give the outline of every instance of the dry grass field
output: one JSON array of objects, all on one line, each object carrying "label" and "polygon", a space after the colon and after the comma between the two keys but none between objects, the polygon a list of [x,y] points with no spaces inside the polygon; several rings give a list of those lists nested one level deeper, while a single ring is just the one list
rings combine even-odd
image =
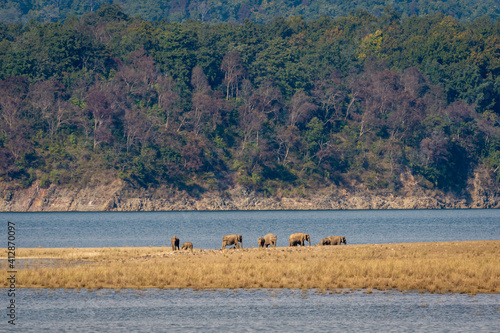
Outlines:
[{"label": "dry grass field", "polygon": [[[204,289],[235,288],[285,288],[316,289],[320,291],[341,292],[348,290],[363,289],[367,292],[378,290],[418,291],[436,293],[500,293],[500,241],[468,241],[464,242],[445,242],[302,247],[298,248],[242,249],[174,251],[167,247],[79,248],[48,249],[44,248],[21,248],[16,250],[16,287],[47,288],[123,289],[128,288],[181,288]],[[1,270],[7,272],[7,250],[0,250]],[[2,279],[0,287],[7,287],[8,279]]]}]

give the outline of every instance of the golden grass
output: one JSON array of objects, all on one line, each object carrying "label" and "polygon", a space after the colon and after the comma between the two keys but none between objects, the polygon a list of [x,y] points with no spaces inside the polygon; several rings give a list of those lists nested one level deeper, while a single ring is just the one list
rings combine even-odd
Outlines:
[{"label": "golden grass", "polygon": [[[41,248],[17,249],[17,259],[31,259],[36,264],[18,269],[16,287],[51,288],[121,289],[126,288],[182,288],[205,289],[234,288],[292,288],[340,291],[347,289],[418,291],[436,293],[500,293],[500,241],[473,241],[467,242],[447,242],[386,244],[288,248],[217,250],[173,251],[168,247],[118,248],[83,248],[47,249]],[[2,271],[7,271],[6,250],[0,250]],[[59,259],[48,264],[43,264],[43,259]],[[0,287],[7,287],[8,280],[3,278]]]}]

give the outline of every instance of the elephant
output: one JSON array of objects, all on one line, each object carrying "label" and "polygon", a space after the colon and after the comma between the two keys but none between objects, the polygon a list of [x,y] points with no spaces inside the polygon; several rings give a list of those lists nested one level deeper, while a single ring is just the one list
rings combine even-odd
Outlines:
[{"label": "elephant", "polygon": [[264,248],[265,246],[265,238],[261,237],[259,237],[258,240],[258,247],[260,248]]},{"label": "elephant", "polygon": [[172,250],[175,251],[176,249],[179,250],[179,238],[175,236],[174,235],[171,239]]},{"label": "elephant", "polygon": [[345,236],[331,236],[327,238],[330,240],[330,245],[341,245],[343,242],[346,246],[346,240]]},{"label": "elephant", "polygon": [[227,235],[223,237],[222,245],[221,249],[224,249],[226,246],[235,245],[235,248],[243,248],[242,241],[242,235]]},{"label": "elephant", "polygon": [[193,244],[190,242],[186,242],[182,244],[181,249],[184,250],[193,250]]},{"label": "elephant", "polygon": [[322,240],[320,244],[317,245],[331,245],[331,241],[330,238],[326,238],[322,239]]},{"label": "elephant", "polygon": [[277,240],[277,236],[271,233],[269,233],[264,236],[265,242],[263,247],[267,248],[268,246],[275,247],[276,247]]},{"label": "elephant", "polygon": [[309,247],[311,244],[309,234],[301,233],[295,233],[289,236],[289,246],[297,246],[299,245],[304,246],[306,240],[307,241],[309,242]]}]

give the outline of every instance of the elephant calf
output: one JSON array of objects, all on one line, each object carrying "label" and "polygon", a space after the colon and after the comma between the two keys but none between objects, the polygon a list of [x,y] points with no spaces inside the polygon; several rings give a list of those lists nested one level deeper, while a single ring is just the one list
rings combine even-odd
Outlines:
[{"label": "elephant calf", "polygon": [[172,250],[175,251],[175,250],[179,250],[179,238],[175,236],[174,235],[171,239]]},{"label": "elephant calf", "polygon": [[243,248],[242,241],[242,235],[227,235],[223,237],[222,245],[221,249],[223,249],[227,246],[235,245],[235,248]]},{"label": "elephant calf", "polygon": [[322,239],[321,243],[317,245],[323,245],[323,246],[327,245],[331,245],[331,240],[329,238],[326,238]]},{"label": "elephant calf", "polygon": [[182,244],[181,249],[184,250],[193,250],[193,244],[190,242],[186,242]]},{"label": "elephant calf", "polygon": [[330,240],[330,244],[328,245],[341,245],[343,242],[346,246],[346,240],[345,236],[331,236],[327,238]]}]

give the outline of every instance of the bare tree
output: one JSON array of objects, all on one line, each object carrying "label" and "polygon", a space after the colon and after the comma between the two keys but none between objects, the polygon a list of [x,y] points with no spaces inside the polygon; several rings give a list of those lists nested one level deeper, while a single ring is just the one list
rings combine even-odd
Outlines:
[{"label": "bare tree", "polygon": [[255,105],[255,108],[267,114],[273,114],[276,121],[278,119],[279,112],[282,108],[282,98],[281,91],[269,81],[266,81],[261,84],[252,97],[252,104]]},{"label": "bare tree", "polygon": [[201,66],[195,66],[193,69],[191,77],[191,84],[194,89],[194,93],[202,93],[207,94],[211,92],[211,89],[205,74]]},{"label": "bare tree", "polygon": [[389,114],[397,109],[402,90],[399,84],[398,76],[394,71],[369,71],[357,80],[357,88],[359,92],[359,100],[362,106],[362,110],[361,114],[357,116],[360,126],[359,135],[360,137],[375,130],[384,124],[384,119]]},{"label": "bare tree", "polygon": [[147,104],[149,105],[154,97],[156,97],[154,90],[154,86],[157,82],[158,76],[153,58],[148,55],[144,49],[139,49],[131,54],[127,61],[128,65],[121,65],[115,76],[116,80],[124,85],[127,93],[139,99],[145,99]]},{"label": "bare tree", "polygon": [[169,76],[159,76],[157,82],[155,86],[157,97],[157,102],[159,107],[162,111],[161,119],[155,119],[155,123],[156,122],[163,127],[165,131],[168,131],[171,122],[179,121],[181,111],[178,105],[180,98],[179,94],[177,93],[174,80]]},{"label": "bare tree", "polygon": [[283,126],[278,128],[276,137],[275,137],[277,145],[276,154],[277,162],[285,165],[289,163],[289,156],[292,148],[297,146],[300,140],[299,132],[297,127],[291,125],[287,126]]},{"label": "bare tree", "polygon": [[205,22],[206,19],[209,12],[210,12],[211,6],[209,2],[210,1],[206,1],[196,0],[192,2],[191,2],[189,6],[189,9],[191,17],[193,18],[197,15],[199,15],[202,22]]},{"label": "bare tree", "polygon": [[240,78],[242,78],[244,74],[244,68],[241,62],[241,58],[239,52],[236,50],[232,50],[227,53],[223,58],[221,68],[225,74],[224,83],[226,86],[226,100],[228,100],[230,95],[233,96],[238,96],[238,86]]},{"label": "bare tree", "polygon": [[419,70],[415,68],[408,68],[403,71],[400,77],[400,81],[403,88],[406,93],[413,98],[418,98],[423,92],[424,88],[428,85],[427,80]]},{"label": "bare tree", "polygon": [[151,126],[147,126],[146,111],[141,108],[132,107],[125,109],[125,115],[123,124],[124,126],[124,133],[126,141],[127,152],[129,152],[131,147],[137,144],[137,141],[142,141],[147,139],[148,133]]},{"label": "bare tree", "polygon": [[256,110],[251,103],[247,103],[239,108],[239,115],[238,126],[243,134],[242,151],[245,149],[247,142],[249,142],[251,138],[255,138],[255,141],[258,146],[259,142],[259,133],[265,120],[265,114],[261,111]]},{"label": "bare tree", "polygon": [[62,125],[68,122],[73,109],[73,105],[64,100],[61,95],[62,88],[58,82],[54,81],[39,81],[30,87],[29,96],[31,103],[35,108],[39,109],[41,114],[47,125],[50,136],[54,136],[54,135]]},{"label": "bare tree", "polygon": [[24,98],[25,100],[27,89],[27,85],[23,78],[17,77],[10,77],[0,82],[0,103],[0,108],[1,116],[7,126],[11,131],[17,128],[21,121],[20,117],[23,110]]},{"label": "bare tree", "polygon": [[[26,139],[25,135],[27,126],[23,116],[25,109],[25,101],[27,93],[27,84],[23,77],[10,77],[0,82],[0,120],[0,129],[7,139],[2,143],[8,152],[4,152],[0,155],[6,156],[9,161],[9,156],[14,157],[14,160],[19,160],[25,152],[29,150],[31,145]],[[16,167],[11,166],[6,168],[11,170]]]},{"label": "bare tree", "polygon": [[211,129],[211,130],[215,130],[216,126],[221,123],[222,119],[221,110],[223,107],[219,100],[209,95],[204,94],[200,93],[194,93],[192,99],[192,103],[193,107],[191,111],[187,115],[195,136],[199,136],[198,135],[204,126]]},{"label": "bare tree", "polygon": [[449,155],[448,146],[448,139],[443,133],[439,132],[435,132],[429,137],[423,139],[420,144],[420,149],[421,157],[425,165],[441,163],[447,163]]},{"label": "bare tree", "polygon": [[203,140],[201,140],[196,136],[192,133],[188,133],[187,136],[186,144],[182,146],[181,151],[183,158],[183,166],[184,170],[197,171],[201,169],[204,163],[203,160],[203,149],[204,147]]},{"label": "bare tree", "polygon": [[88,92],[87,97],[87,101],[86,110],[92,114],[93,118],[93,146],[94,150],[100,143],[104,142],[108,142],[111,140],[111,136],[110,127],[112,122],[113,112],[111,107],[110,102],[105,94],[101,91],[95,88]]},{"label": "bare tree", "polygon": [[221,102],[212,91],[205,76],[201,67],[197,66],[193,70],[191,80],[191,85],[193,86],[194,92],[192,96],[192,110],[187,115],[188,120],[192,127],[195,136],[199,136],[198,135],[204,126],[213,130],[215,130],[216,126],[221,123],[222,119],[221,110],[224,108]]},{"label": "bare tree", "polygon": [[300,90],[294,94],[291,99],[289,107],[289,111],[288,124],[292,126],[296,126],[297,124],[307,120],[311,112],[317,109],[317,106],[310,102],[310,98],[306,95],[304,91]]},{"label": "bare tree", "polygon": [[341,116],[343,102],[346,100],[346,91],[343,87],[339,73],[331,73],[328,77],[316,82],[312,93],[316,100],[317,104],[321,105],[321,110],[324,112],[323,119],[325,123],[332,122]]},{"label": "bare tree", "polygon": [[5,146],[12,155],[16,161],[18,160],[30,149],[31,145],[26,139],[24,134],[20,129],[8,133],[8,140],[4,144]]}]

